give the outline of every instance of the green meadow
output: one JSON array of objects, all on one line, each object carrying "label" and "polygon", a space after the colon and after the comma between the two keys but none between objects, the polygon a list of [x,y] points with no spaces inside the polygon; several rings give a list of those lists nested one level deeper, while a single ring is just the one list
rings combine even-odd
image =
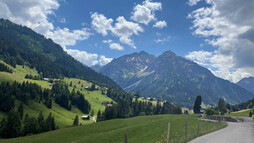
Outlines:
[{"label": "green meadow", "polygon": [[[91,124],[84,125],[77,127],[64,128],[57,130],[35,135],[17,138],[0,140],[1,143],[41,143],[45,142],[64,143],[113,143],[117,143],[124,142],[124,134],[128,133],[128,143],[162,143],[166,142],[167,134],[168,122],[170,122],[170,143],[179,142],[185,142],[197,137],[197,133],[198,121],[194,116],[189,115],[155,115],[153,116],[141,116],[132,118],[124,119],[117,119],[99,122]],[[228,125],[225,123],[207,123],[199,120],[200,135],[202,135],[219,129]],[[188,135],[189,136],[185,137],[185,127],[186,119],[188,124]]]}]

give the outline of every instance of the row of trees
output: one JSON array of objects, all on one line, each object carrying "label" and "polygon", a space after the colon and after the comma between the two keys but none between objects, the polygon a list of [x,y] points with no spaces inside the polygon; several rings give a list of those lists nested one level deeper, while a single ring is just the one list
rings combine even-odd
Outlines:
[{"label": "row of trees", "polygon": [[89,102],[85,99],[84,95],[79,92],[78,90],[77,94],[74,90],[70,93],[70,92],[67,85],[63,83],[57,83],[53,85],[52,90],[48,89],[44,89],[44,90],[38,85],[34,83],[24,82],[22,84],[15,81],[12,85],[8,82],[1,82],[0,87],[0,111],[7,112],[14,108],[15,105],[14,102],[16,98],[25,104],[28,105],[30,100],[37,102],[42,103],[49,108],[53,108],[52,107],[53,100],[61,106],[71,111],[72,105],[76,105],[79,109],[85,113],[89,113],[90,112],[91,106]]},{"label": "row of trees", "polygon": [[33,117],[29,117],[28,113],[27,115],[26,113],[25,118],[23,123],[22,125],[23,109],[23,104],[21,103],[17,111],[13,110],[11,110],[8,114],[7,119],[3,118],[3,119],[0,123],[0,137],[4,138],[8,138],[24,136],[30,134],[35,134],[44,132],[57,129],[56,128],[54,118],[51,113],[50,113],[46,119],[45,120],[41,111],[38,117],[38,118]]},{"label": "row of trees", "polygon": [[9,68],[9,67],[2,63],[0,63],[0,71],[2,71],[12,73],[12,69]]},{"label": "row of trees", "polygon": [[154,106],[151,102],[147,101],[140,101],[136,98],[134,102],[133,101],[133,95],[137,97],[139,97],[135,94],[128,93],[126,92],[112,89],[108,89],[107,94],[107,96],[113,99],[117,102],[117,104],[113,104],[113,106],[108,106],[105,108],[105,112],[98,111],[97,116],[97,121],[101,121],[106,120],[118,118],[125,118],[137,116],[142,115],[148,115],[167,114],[181,114],[182,112],[181,107],[178,105],[172,104],[168,102],[163,102],[165,103],[157,102]]},{"label": "row of trees", "polygon": [[30,74],[26,74],[25,77],[27,79],[40,80],[44,79],[39,75],[36,75],[34,76]]}]

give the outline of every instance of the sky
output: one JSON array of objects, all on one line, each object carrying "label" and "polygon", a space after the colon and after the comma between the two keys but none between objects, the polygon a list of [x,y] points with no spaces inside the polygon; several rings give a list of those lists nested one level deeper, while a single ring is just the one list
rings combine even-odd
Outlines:
[{"label": "sky", "polygon": [[204,67],[208,68],[212,73],[221,78],[236,82],[245,77],[254,76],[254,0],[148,0],[92,0],[94,1],[83,0],[0,0],[0,18],[8,19],[18,24],[24,25],[28,27],[61,45],[66,52],[85,65],[90,66],[98,64],[102,66],[108,64],[112,59],[135,52],[145,51],[153,55],[158,56],[169,49],[178,55],[195,62]]}]

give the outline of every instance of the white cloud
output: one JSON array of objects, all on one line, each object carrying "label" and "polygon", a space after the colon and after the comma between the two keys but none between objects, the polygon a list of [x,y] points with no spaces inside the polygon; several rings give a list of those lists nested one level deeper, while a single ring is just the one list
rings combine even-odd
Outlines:
[{"label": "white cloud", "polygon": [[196,4],[202,0],[189,0],[188,3],[190,6],[198,5]]},{"label": "white cloud", "polygon": [[[119,41],[132,47],[135,49],[136,48],[132,39],[129,38],[133,35],[138,35],[139,33],[144,31],[142,27],[137,23],[131,22],[126,20],[123,16],[119,16],[116,20],[116,22],[114,26],[112,26],[112,24],[113,20],[111,19],[106,18],[104,15],[96,13],[91,14],[92,24],[93,27],[96,31],[104,36],[108,35],[108,31],[111,31],[113,35],[119,37]],[[104,43],[109,41],[103,41]],[[107,23],[109,24],[106,24]]]},{"label": "white cloud", "polygon": [[109,33],[107,33],[108,30],[112,30],[112,25],[111,25],[113,21],[110,17],[110,19],[107,19],[104,15],[96,13],[94,13],[91,15],[92,23],[91,22],[92,26],[96,31],[104,36],[105,36]]},{"label": "white cloud", "polygon": [[84,64],[88,66],[91,66],[96,64],[99,62],[97,61],[98,55],[96,54],[92,54],[85,51],[81,51],[72,49],[67,49],[67,53],[74,57],[75,59]]},{"label": "white cloud", "polygon": [[165,21],[160,21],[156,22],[153,26],[154,27],[161,29],[167,26],[167,22]]},{"label": "white cloud", "polygon": [[[210,68],[214,74],[220,77],[236,82],[242,78],[249,76],[254,76],[254,42],[253,38],[254,30],[254,19],[253,15],[254,11],[254,0],[246,0],[242,1],[234,0],[206,0],[206,3],[211,6],[207,7],[202,7],[196,10],[189,14],[189,18],[193,19],[193,26],[190,28],[194,30],[193,34],[200,36],[205,37],[207,42],[218,49],[214,51],[208,59],[207,62]],[[203,61],[197,58],[196,59],[197,62],[201,62]],[[186,57],[191,55],[194,53],[190,53]],[[203,55],[197,55],[199,57]]]},{"label": "white cloud", "polygon": [[[40,1],[34,0],[0,0],[0,18],[5,18],[10,20],[13,22],[26,26],[43,35],[46,37],[50,38],[55,42],[61,45],[66,52],[74,57],[74,58],[87,65],[93,65],[99,62],[97,59],[98,55],[96,54],[87,53],[86,51],[82,51],[76,50],[66,49],[66,46],[71,46],[75,45],[78,40],[85,40],[92,34],[85,28],[75,30],[71,30],[67,28],[58,28],[60,27],[55,28],[52,22],[49,21],[48,18],[49,15],[55,15],[53,10],[57,10],[60,6],[57,0],[38,0]],[[61,18],[59,22],[66,22],[65,18]]]},{"label": "white cloud", "polygon": [[132,13],[131,19],[139,23],[141,23],[147,25],[148,25],[150,21],[155,20],[156,20],[155,16],[154,11],[161,10],[162,8],[162,4],[159,2],[152,2],[149,0],[147,0],[143,2],[142,5],[139,4],[134,7],[134,11]]},{"label": "white cloud", "polygon": [[112,43],[112,40],[110,39],[106,40],[101,41],[104,43]]},{"label": "white cloud", "polygon": [[54,41],[55,42],[61,45],[64,49],[65,50],[66,50],[66,46],[71,46],[75,45],[77,40],[83,40],[87,39],[90,35],[90,33],[86,31],[88,30],[84,28],[80,30],[75,30],[71,31],[67,28],[62,28],[64,29],[57,28],[55,31],[51,32],[47,35],[48,37],[53,39]]},{"label": "white cloud", "polygon": [[103,55],[101,55],[99,61],[100,65],[103,66],[107,64],[113,60],[113,58],[107,58]]},{"label": "white cloud", "polygon": [[121,51],[125,49],[119,44],[117,43],[112,43],[108,46],[110,46],[110,49],[118,50]]},{"label": "white cloud", "polygon": [[169,42],[171,38],[169,35],[168,37],[160,39],[157,39],[153,41],[157,43],[162,43],[162,44],[166,42]]},{"label": "white cloud", "polygon": [[119,17],[118,17],[116,21],[118,22],[116,23],[112,32],[113,32],[113,34],[119,37],[120,37],[119,41],[125,44],[129,45],[135,49],[136,49],[136,48],[133,42],[130,38],[133,34],[138,35],[139,32],[143,32],[144,31],[142,27],[139,24],[135,23],[125,20],[125,18],[121,16]]}]

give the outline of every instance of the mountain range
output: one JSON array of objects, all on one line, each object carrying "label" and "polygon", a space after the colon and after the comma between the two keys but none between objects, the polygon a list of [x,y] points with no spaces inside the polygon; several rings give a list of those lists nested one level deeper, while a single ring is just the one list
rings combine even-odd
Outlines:
[{"label": "mountain range", "polygon": [[178,103],[183,106],[192,107],[192,106],[197,95],[202,95],[202,101],[206,104],[214,105],[218,103],[219,98],[223,97],[226,101],[231,104],[235,104],[243,102],[254,97],[254,94],[248,91],[229,81],[219,78],[215,76],[207,69],[201,66],[194,62],[185,59],[181,57],[170,51],[166,51],[161,55],[157,57],[143,51],[139,53],[134,53],[127,55],[114,59],[109,63],[102,67],[96,67],[96,70],[105,75],[111,78],[125,90],[135,92],[140,92],[142,96],[150,97],[154,97],[158,99],[162,99],[167,100],[171,102]]},{"label": "mountain range", "polygon": [[244,88],[249,91],[253,93],[254,93],[254,77],[247,77],[249,78],[244,78],[238,82],[237,81],[237,85],[242,86],[240,87]]}]

